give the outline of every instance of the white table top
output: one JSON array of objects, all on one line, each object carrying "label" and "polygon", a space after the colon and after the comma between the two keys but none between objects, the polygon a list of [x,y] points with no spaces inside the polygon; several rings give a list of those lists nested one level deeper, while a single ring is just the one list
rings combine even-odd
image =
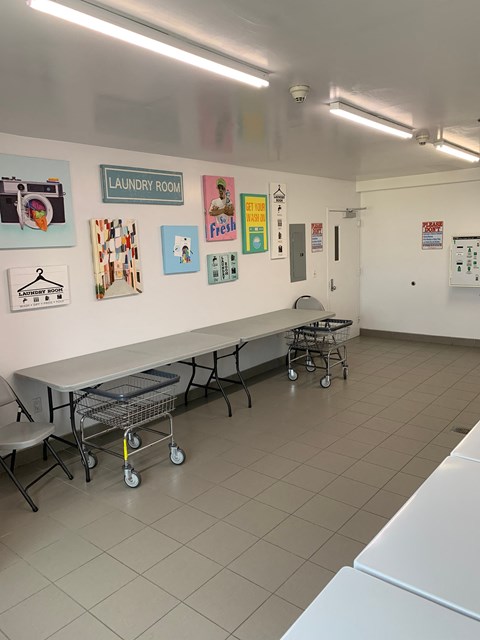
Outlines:
[{"label": "white table top", "polygon": [[355,568],[363,571],[470,616],[480,620],[480,464],[450,455],[433,473],[392,519],[358,556],[354,562]]},{"label": "white table top", "polygon": [[256,315],[241,319],[200,328],[194,331],[195,332],[222,335],[234,338],[238,338],[241,342],[245,342],[266,337],[291,330],[295,328],[328,318],[334,317],[335,313],[328,311],[300,309],[282,309],[277,311]]},{"label": "white table top", "polygon": [[473,428],[452,451],[451,455],[480,462],[480,421]]},{"label": "white table top", "polygon": [[73,391],[157,367],[169,364],[233,346],[238,344],[239,340],[220,335],[186,332],[152,340],[35,366],[16,371],[15,375],[39,381],[56,390],[63,392]]},{"label": "white table top", "polygon": [[285,634],[281,640],[475,640],[480,637],[480,623],[472,619],[349,567],[343,567]]}]

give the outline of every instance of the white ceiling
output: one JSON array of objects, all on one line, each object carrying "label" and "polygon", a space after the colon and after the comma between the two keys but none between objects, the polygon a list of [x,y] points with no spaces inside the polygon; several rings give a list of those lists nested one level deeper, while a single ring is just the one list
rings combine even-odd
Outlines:
[{"label": "white ceiling", "polygon": [[[185,0],[105,0],[102,4],[271,72],[269,89],[250,88],[102,36],[29,9],[23,0],[0,0],[0,132],[76,142],[344,179],[366,179],[467,168],[472,165],[443,155],[429,145],[421,147],[416,141],[398,140],[333,117],[326,106],[333,98],[341,99],[418,129],[428,129],[433,138],[439,133],[449,140],[478,151],[480,138],[480,99],[478,30],[480,23],[479,0]],[[308,83],[312,88],[305,104],[295,104],[288,91],[290,85]]]}]

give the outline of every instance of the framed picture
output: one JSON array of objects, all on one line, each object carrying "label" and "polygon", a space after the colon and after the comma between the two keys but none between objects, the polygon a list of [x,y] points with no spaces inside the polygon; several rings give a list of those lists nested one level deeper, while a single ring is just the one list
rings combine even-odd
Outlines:
[{"label": "framed picture", "polygon": [[262,194],[241,194],[242,238],[242,250],[244,254],[265,252],[268,251],[268,223],[267,196]]},{"label": "framed picture", "polygon": [[0,248],[33,248],[66,247],[75,245],[75,231],[73,219],[72,200],[69,166],[67,161],[0,154],[0,230]]},{"label": "framed picture", "polygon": [[143,289],[138,242],[137,226],[135,220],[129,219],[125,220],[119,219],[92,219],[90,223],[94,269],[96,299],[100,299],[134,295],[141,293]]},{"label": "framed picture", "polygon": [[182,226],[172,225],[172,226],[161,226],[161,235],[163,260],[164,274],[195,272],[200,270],[198,228],[197,226]]},{"label": "framed picture", "polygon": [[203,176],[203,191],[205,223],[206,241],[214,241],[233,240],[237,238],[236,221],[235,189],[234,184],[234,178],[221,176]]}]

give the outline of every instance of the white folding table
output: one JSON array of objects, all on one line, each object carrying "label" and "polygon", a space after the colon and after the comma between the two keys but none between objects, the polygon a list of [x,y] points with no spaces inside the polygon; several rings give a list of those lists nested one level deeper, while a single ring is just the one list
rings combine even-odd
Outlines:
[{"label": "white folding table", "polygon": [[475,461],[480,463],[480,421],[472,429],[451,452],[451,455]]},{"label": "white folding table", "polygon": [[355,568],[471,617],[480,621],[480,463],[449,455],[354,561]]},{"label": "white folding table", "polygon": [[480,632],[480,623],[472,619],[349,567],[343,567],[284,635],[283,640],[478,640]]}]

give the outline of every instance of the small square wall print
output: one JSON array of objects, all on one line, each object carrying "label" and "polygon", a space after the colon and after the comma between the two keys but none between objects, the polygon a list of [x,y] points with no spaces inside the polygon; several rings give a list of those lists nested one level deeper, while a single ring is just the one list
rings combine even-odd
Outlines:
[{"label": "small square wall print", "polygon": [[198,227],[194,226],[161,226],[161,233],[164,274],[168,274],[194,272],[200,270],[199,251]]},{"label": "small square wall print", "polygon": [[92,219],[90,223],[93,255],[95,282],[95,290],[97,299],[109,298],[139,294],[143,291],[138,244],[137,226],[135,221],[131,219],[126,220],[118,219]]}]

